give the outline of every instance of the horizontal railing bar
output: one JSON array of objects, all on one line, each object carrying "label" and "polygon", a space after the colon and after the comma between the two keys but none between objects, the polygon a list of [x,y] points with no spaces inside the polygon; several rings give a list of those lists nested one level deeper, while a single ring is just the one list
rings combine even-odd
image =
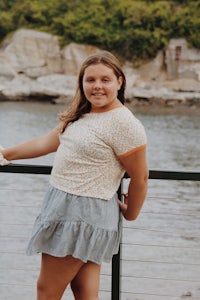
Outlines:
[{"label": "horizontal railing bar", "polygon": [[196,181],[200,181],[200,171],[194,171],[190,170],[186,171],[180,170],[181,171],[175,170],[168,170],[164,171],[160,170],[150,170],[150,179],[156,179],[173,180],[187,180]]},{"label": "horizontal railing bar", "polygon": [[[196,171],[190,170],[186,171],[180,170],[150,170],[149,174],[149,178],[151,179],[155,179],[176,180],[183,180],[200,181],[200,171]],[[32,174],[36,174],[47,175],[51,173],[52,167],[53,166],[45,165],[41,165],[13,164],[9,164],[11,165],[4,166],[0,166],[0,172],[7,173],[19,173],[23,174],[25,173]],[[124,178],[129,178],[129,174],[125,173]]]},{"label": "horizontal railing bar", "polygon": [[[149,179],[155,179],[174,180],[187,180],[196,181],[200,181],[200,171],[196,171],[190,170],[186,171],[180,170],[150,170],[149,173]],[[129,178],[128,174],[126,173],[125,172],[124,178]]]},{"label": "horizontal railing bar", "polygon": [[0,168],[0,172],[11,173],[21,173],[21,174],[25,173],[32,174],[36,174],[47,175],[51,173],[52,167],[53,166],[45,165],[40,165],[16,164],[9,164],[9,165],[1,167]]}]

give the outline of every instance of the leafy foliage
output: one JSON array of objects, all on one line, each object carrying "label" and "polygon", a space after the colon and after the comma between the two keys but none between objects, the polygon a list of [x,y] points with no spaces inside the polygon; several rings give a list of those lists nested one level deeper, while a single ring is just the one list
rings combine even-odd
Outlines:
[{"label": "leafy foliage", "polygon": [[200,20],[199,16],[200,6],[200,0],[193,1],[185,0],[164,1],[150,0],[90,0],[19,0],[0,0],[0,41],[9,33],[20,28],[30,28],[45,31],[60,36],[61,43],[64,45],[72,41],[74,42],[94,45],[117,53],[125,58],[132,59],[135,57],[146,58],[155,56],[158,50],[163,48],[170,38],[185,37],[192,47],[200,48]]}]

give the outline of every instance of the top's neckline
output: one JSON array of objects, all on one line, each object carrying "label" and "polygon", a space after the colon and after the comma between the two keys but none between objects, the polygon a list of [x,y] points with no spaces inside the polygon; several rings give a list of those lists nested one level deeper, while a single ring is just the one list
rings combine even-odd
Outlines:
[{"label": "top's neckline", "polygon": [[89,114],[100,114],[109,112],[124,108],[124,105],[119,105],[121,106],[118,106],[114,108],[107,109],[99,111],[90,111]]}]

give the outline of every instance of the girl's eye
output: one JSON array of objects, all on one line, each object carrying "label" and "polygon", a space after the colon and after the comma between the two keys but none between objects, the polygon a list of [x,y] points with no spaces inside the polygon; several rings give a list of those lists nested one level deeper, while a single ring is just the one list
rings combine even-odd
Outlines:
[{"label": "girl's eye", "polygon": [[105,78],[104,80],[103,78],[103,82],[109,82],[109,79]]}]

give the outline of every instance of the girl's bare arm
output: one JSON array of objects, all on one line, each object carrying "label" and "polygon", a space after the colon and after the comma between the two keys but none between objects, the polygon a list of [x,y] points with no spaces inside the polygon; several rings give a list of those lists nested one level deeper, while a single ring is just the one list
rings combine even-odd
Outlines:
[{"label": "girl's bare arm", "polygon": [[10,160],[24,159],[33,158],[45,155],[49,153],[54,152],[56,151],[59,145],[59,126],[55,128],[52,131],[45,135],[38,137],[34,138],[16,146],[8,148],[1,150],[0,151],[7,160],[12,161]]},{"label": "girl's bare arm", "polygon": [[148,179],[149,174],[146,159],[146,147],[145,147],[137,151],[126,157],[120,158],[120,160],[125,169],[131,178],[128,190],[128,194],[125,195],[125,204],[119,201],[119,205],[123,215],[124,215],[125,219],[130,220],[135,220],[139,214],[144,202],[146,195],[147,191]]}]

